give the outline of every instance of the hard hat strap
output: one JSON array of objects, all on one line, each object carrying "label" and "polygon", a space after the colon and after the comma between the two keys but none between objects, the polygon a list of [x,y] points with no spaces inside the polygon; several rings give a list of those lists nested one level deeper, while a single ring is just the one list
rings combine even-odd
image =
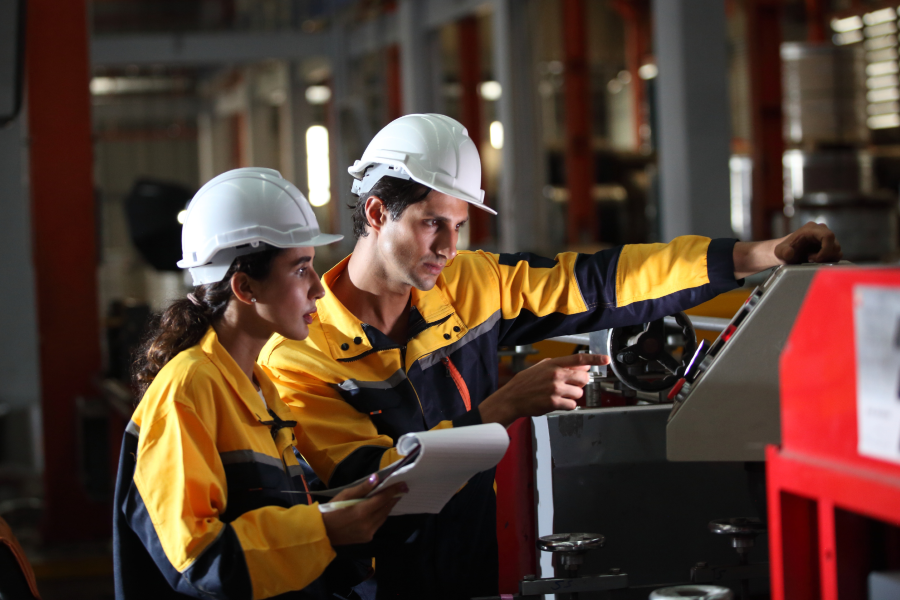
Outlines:
[{"label": "hard hat strap", "polygon": [[361,196],[368,193],[376,183],[386,176],[407,180],[411,177],[404,169],[384,163],[376,163],[367,169],[362,179],[353,181],[351,192],[356,195]]}]

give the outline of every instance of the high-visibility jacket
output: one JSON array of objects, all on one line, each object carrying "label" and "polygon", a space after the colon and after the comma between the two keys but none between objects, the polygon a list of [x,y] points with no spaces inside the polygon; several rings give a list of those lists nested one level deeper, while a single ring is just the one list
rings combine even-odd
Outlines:
[{"label": "high-visibility jacket", "polygon": [[317,504],[307,505],[306,483],[293,449],[293,419],[271,382],[256,364],[253,369],[268,406],[267,412],[257,390],[220,343],[212,327],[199,344],[178,354],[161,370],[141,400],[124,434],[115,495],[114,522],[114,552],[116,596],[119,600],[185,598],[325,598],[321,576],[335,556]]},{"label": "high-visibility jacket", "polygon": [[[349,257],[322,277],[328,294],[317,302],[318,309],[307,340],[300,342],[273,336],[260,354],[260,363],[272,378],[297,421],[297,447],[322,480],[332,486],[346,484],[399,458],[394,445],[404,433],[481,423],[477,405],[498,388],[498,347],[527,344],[551,337],[646,322],[689,308],[736,287],[732,254],[735,241],[686,236],[667,244],[629,245],[592,254],[561,253],[552,259],[526,254],[459,253],[428,291],[412,289],[407,342],[399,343],[352,315],[330,291],[333,282],[346,268]],[[464,598],[497,594],[497,552],[493,470],[476,475],[435,517],[392,517],[383,530],[408,528],[395,545],[375,552],[379,597],[418,597],[427,589],[431,598]]]}]

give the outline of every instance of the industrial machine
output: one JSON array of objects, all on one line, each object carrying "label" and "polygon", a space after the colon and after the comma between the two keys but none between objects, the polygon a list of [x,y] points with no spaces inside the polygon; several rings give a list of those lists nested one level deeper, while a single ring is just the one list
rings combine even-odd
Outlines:
[{"label": "industrial machine", "polygon": [[[624,600],[645,600],[654,589],[675,584],[702,583],[729,586],[738,593],[747,579],[750,594],[761,594],[767,591],[767,549],[764,543],[753,545],[746,542],[763,532],[748,519],[762,518],[748,490],[748,470],[743,462],[669,462],[666,457],[666,423],[672,405],[626,406],[578,410],[534,419],[538,534],[594,532],[604,537],[604,547],[584,554],[579,576],[627,575],[627,588],[617,590],[609,597]],[[541,552],[541,576],[555,572],[549,552]],[[605,596],[581,591],[578,598],[588,600]],[[731,538],[741,538],[739,554]],[[738,517],[749,521],[730,523]],[[726,518],[725,524],[714,524]]]},{"label": "industrial machine", "polygon": [[[646,599],[653,590],[671,585],[720,586],[730,589],[735,598],[768,598],[769,573],[763,460],[766,445],[781,442],[778,393],[780,354],[811,281],[818,271],[844,269],[839,266],[800,265],[777,268],[752,294],[732,319],[692,319],[680,314],[652,323],[560,339],[611,356],[611,365],[594,369],[585,408],[534,419],[536,497],[541,573],[521,583],[521,597],[547,592],[563,579],[579,581],[557,591],[579,594],[568,598]],[[576,577],[565,571],[563,559],[553,552],[552,534],[567,543],[574,537],[582,541]],[[694,327],[721,331],[713,344],[696,341]]]}]

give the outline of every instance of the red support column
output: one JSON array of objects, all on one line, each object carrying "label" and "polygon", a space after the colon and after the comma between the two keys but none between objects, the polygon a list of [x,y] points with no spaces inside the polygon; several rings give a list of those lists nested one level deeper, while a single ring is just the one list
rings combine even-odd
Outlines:
[{"label": "red support column", "polygon": [[[387,115],[388,121],[392,121],[403,115],[402,88],[400,54],[399,44],[392,44],[386,48],[385,53],[386,83]],[[395,14],[397,9],[396,0],[385,0],[382,7],[385,14]]]},{"label": "red support column", "polygon": [[79,540],[108,537],[112,525],[109,501],[88,498],[80,478],[79,417],[75,400],[99,395],[93,382],[101,372],[100,329],[98,314],[96,226],[92,167],[91,112],[89,89],[89,55],[86,0],[29,0],[26,66],[30,149],[30,177],[33,232],[32,257],[35,265],[43,421],[45,526],[45,540]]},{"label": "red support column", "polygon": [[245,159],[245,154],[247,142],[247,129],[246,122],[247,116],[245,112],[237,112],[229,117],[229,122],[231,133],[231,137],[230,160],[231,164],[230,168],[239,168],[247,166]]},{"label": "red support column", "polygon": [[399,45],[394,44],[386,47],[386,83],[387,113],[388,121],[392,121],[403,115],[402,104],[401,70]]},{"label": "red support column", "polygon": [[[457,22],[459,57],[459,79],[462,90],[460,107],[461,121],[468,131],[469,135],[480,150],[482,139],[482,119],[481,100],[478,89],[482,79],[478,20],[476,16],[470,15]],[[469,211],[470,235],[470,243],[472,247],[482,243],[489,237],[489,214],[477,209]],[[484,189],[484,176],[482,172],[482,189]]]},{"label": "red support column", "polygon": [[590,76],[588,67],[586,9],[584,0],[562,0],[564,57],[565,110],[566,118],[566,177],[569,194],[568,205],[568,243],[573,244],[596,241],[597,221],[591,195],[593,180],[593,159],[590,111]]},{"label": "red support column", "polygon": [[754,240],[760,240],[772,237],[772,222],[779,216],[783,217],[783,173],[782,158],[784,153],[780,45],[782,41],[781,22],[782,0],[749,0],[746,4],[749,56],[753,157],[752,226]]},{"label": "red support column", "polygon": [[[330,231],[341,232],[341,218],[340,211],[345,209],[339,199],[341,191],[337,189],[337,182],[342,181],[341,177],[346,173],[345,167],[339,166],[336,134],[338,122],[340,118],[339,110],[333,94],[327,103],[325,113],[326,126],[329,136],[329,159],[332,200],[328,204]],[[331,78],[325,83],[330,89],[334,89]]]},{"label": "red support column", "polygon": [[497,467],[495,477],[497,500],[497,532],[498,544],[501,551],[499,559],[499,589],[502,594],[518,593],[518,584],[526,575],[535,574],[537,567],[535,530],[536,526],[532,432],[530,419],[524,418],[518,420],[509,427],[510,443],[509,449]]},{"label": "red support column", "polygon": [[826,41],[826,33],[824,8],[821,0],[806,0],[805,3],[808,29],[807,35],[808,42],[821,43]]}]

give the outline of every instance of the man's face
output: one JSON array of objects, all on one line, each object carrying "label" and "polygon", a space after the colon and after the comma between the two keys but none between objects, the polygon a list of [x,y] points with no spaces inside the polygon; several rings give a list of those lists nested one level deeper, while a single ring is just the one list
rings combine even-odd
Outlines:
[{"label": "man's face", "polygon": [[395,221],[388,215],[379,235],[378,243],[389,278],[424,291],[432,289],[445,265],[456,256],[459,230],[468,220],[468,203],[437,191],[432,190],[424,201],[408,206],[399,219]]}]

